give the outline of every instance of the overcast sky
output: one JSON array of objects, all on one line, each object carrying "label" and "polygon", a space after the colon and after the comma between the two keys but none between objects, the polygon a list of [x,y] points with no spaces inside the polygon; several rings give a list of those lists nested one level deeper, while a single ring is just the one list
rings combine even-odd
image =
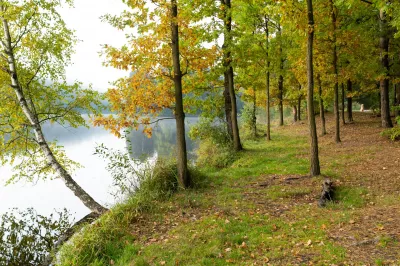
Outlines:
[{"label": "overcast sky", "polygon": [[72,81],[77,80],[82,82],[86,85],[92,83],[94,89],[104,92],[109,88],[109,82],[113,81],[125,75],[126,72],[102,66],[102,58],[99,57],[99,52],[102,44],[106,44],[119,47],[125,43],[125,34],[121,31],[114,28],[100,20],[100,16],[108,13],[113,14],[120,14],[126,6],[119,0],[75,0],[75,8],[65,8],[60,11],[69,28],[74,29],[78,38],[81,40],[76,47],[76,53],[72,58],[73,65],[67,68],[67,80]]}]

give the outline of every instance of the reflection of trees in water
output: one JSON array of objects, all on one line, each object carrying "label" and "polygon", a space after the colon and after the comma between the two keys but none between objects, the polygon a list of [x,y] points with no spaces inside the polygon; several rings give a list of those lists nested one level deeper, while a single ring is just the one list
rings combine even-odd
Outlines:
[{"label": "reflection of trees in water", "polygon": [[[130,153],[132,157],[137,159],[146,160],[150,157],[153,157],[155,153],[161,157],[169,157],[175,153],[176,137],[176,126],[174,120],[163,120],[152,126],[153,130],[152,138],[149,138],[142,133],[143,127],[141,126],[137,131],[135,130],[130,131],[126,137],[128,146],[130,143]],[[190,124],[197,121],[197,118],[190,118],[185,122],[187,122],[185,127],[187,148],[189,159],[194,158],[191,155],[193,150],[195,149],[196,145],[188,136],[188,132],[190,128]]]}]

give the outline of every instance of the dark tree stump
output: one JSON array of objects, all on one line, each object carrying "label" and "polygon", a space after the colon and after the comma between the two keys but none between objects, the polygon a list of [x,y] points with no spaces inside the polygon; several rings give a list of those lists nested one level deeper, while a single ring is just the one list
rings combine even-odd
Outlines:
[{"label": "dark tree stump", "polygon": [[323,181],[322,186],[322,191],[321,196],[318,202],[318,206],[321,207],[325,207],[327,202],[329,201],[333,201],[334,192],[334,188],[333,183],[330,179],[327,178]]}]

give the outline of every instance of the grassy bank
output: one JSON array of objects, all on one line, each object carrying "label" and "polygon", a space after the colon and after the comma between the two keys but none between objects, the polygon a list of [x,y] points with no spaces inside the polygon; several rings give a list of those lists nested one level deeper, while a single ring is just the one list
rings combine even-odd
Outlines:
[{"label": "grassy bank", "polygon": [[[179,191],[167,199],[140,200],[135,197],[114,208],[94,225],[84,228],[82,233],[65,246],[61,253],[61,265],[269,265],[332,265],[351,264],[400,265],[399,239],[400,226],[397,220],[400,214],[400,182],[396,166],[400,146],[381,137],[373,119],[365,116],[356,116],[356,123],[343,128],[343,144],[334,144],[332,134],[321,138],[321,161],[323,174],[333,179],[337,187],[336,196],[337,201],[322,209],[316,206],[323,177],[308,178],[308,149],[307,126],[301,123],[274,129],[271,142],[266,142],[264,138],[244,141],[245,151],[238,153],[235,160],[228,168],[220,169],[203,167],[200,171],[205,177],[206,185],[196,189]],[[357,136],[361,129],[364,137]]]}]

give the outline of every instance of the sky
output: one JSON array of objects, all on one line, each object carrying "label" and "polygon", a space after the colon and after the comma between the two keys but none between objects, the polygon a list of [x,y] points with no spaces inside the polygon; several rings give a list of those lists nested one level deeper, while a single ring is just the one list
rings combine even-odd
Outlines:
[{"label": "sky", "polygon": [[107,23],[100,20],[100,16],[107,14],[112,14],[116,15],[121,13],[126,7],[121,0],[75,0],[74,8],[63,8],[60,12],[68,27],[76,31],[76,35],[80,41],[75,48],[76,52],[72,58],[73,65],[66,68],[67,81],[74,81],[76,80],[84,83],[84,85],[92,84],[94,89],[103,92],[109,88],[109,82],[114,81],[120,77],[127,75],[126,72],[112,68],[101,66],[104,59],[100,58],[99,53],[101,50],[101,45],[106,44],[119,47],[126,43],[125,34],[120,30],[115,29]]}]

